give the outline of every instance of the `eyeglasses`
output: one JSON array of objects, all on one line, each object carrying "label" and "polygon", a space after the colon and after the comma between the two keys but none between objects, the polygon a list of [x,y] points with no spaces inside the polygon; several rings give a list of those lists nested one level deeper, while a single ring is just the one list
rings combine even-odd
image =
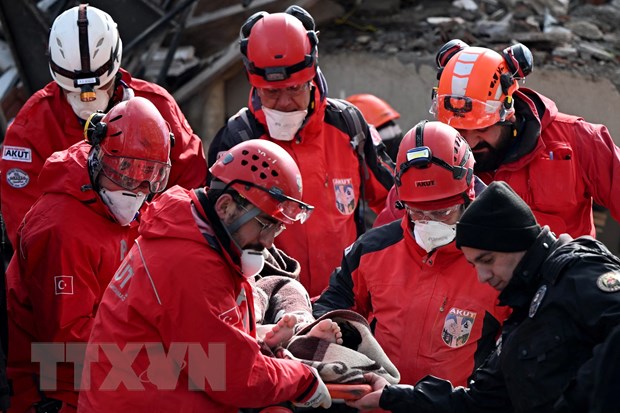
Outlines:
[{"label": "eyeglasses", "polygon": [[148,184],[150,192],[155,193],[162,192],[167,184],[171,165],[169,162],[159,162],[133,158],[104,155],[101,161],[101,171],[106,177],[116,184],[126,189],[131,191],[136,189],[146,182]]},{"label": "eyeglasses", "polygon": [[[256,216],[252,218],[257,221],[261,227],[260,236],[263,237],[268,235],[272,232],[274,232],[274,238],[283,232],[286,228],[285,224],[280,222],[264,222]],[[250,212],[247,208],[240,204],[236,204],[247,213]]]},{"label": "eyeglasses", "polygon": [[284,95],[288,97],[293,98],[301,96],[305,91],[309,90],[311,83],[307,81],[306,83],[292,86],[284,88],[256,88],[261,96],[261,97],[269,99],[277,99]]},{"label": "eyeglasses", "polygon": [[253,218],[261,225],[261,229],[260,234],[261,236],[269,234],[273,231],[274,233],[273,237],[276,237],[282,233],[286,228],[285,224],[280,222],[270,222],[266,223],[257,217]]},{"label": "eyeglasses", "polygon": [[428,221],[445,222],[450,220],[456,214],[461,212],[463,208],[463,204],[458,204],[447,208],[436,210],[428,211],[415,209],[408,205],[404,204],[407,212],[409,216],[412,221]]}]

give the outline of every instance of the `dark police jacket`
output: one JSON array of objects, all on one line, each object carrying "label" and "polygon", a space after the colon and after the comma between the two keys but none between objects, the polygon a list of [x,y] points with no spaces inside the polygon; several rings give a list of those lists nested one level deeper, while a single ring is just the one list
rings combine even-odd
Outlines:
[{"label": "dark police jacket", "polygon": [[592,363],[593,354],[600,350],[612,330],[620,324],[620,260],[608,251],[603,244],[589,237],[573,239],[564,234],[557,240],[546,226],[516,268],[512,279],[499,296],[500,302],[513,308],[513,313],[503,326],[501,345],[475,373],[470,388],[453,388],[451,383],[428,375],[414,386],[390,386],[385,388],[381,396],[380,407],[395,412],[475,412],[479,413],[496,412],[510,413],[587,412],[596,374]]}]

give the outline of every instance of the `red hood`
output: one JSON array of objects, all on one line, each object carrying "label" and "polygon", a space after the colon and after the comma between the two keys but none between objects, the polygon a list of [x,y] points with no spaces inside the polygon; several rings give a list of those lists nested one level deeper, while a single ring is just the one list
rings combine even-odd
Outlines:
[{"label": "red hood", "polygon": [[87,168],[87,160],[91,145],[85,142],[79,142],[62,151],[54,152],[46,161],[40,173],[38,182],[40,187],[44,189],[42,193],[58,193],[71,196],[88,206],[99,214],[105,216],[110,217],[107,207],[101,200],[97,193],[93,190]]},{"label": "red hood", "polygon": [[[514,95],[515,101],[516,115],[522,119],[522,125],[517,138],[520,141],[517,149],[508,155],[499,169],[507,171],[519,170],[536,158],[541,151],[545,151],[546,147],[543,141],[540,137],[541,131],[554,121],[558,113],[558,109],[554,102],[542,95],[530,89],[520,87]],[[487,184],[492,178],[494,173],[484,172],[479,175]]]},{"label": "red hood", "polygon": [[176,238],[189,240],[207,245],[207,243],[198,226],[194,208],[192,206],[192,198],[189,191],[179,186],[174,186],[163,193],[154,200],[145,211],[141,221],[139,231],[141,236],[145,238]]},{"label": "red hood", "polygon": [[[140,236],[146,239],[152,239],[161,238],[186,240],[202,244],[206,247],[218,250],[234,271],[241,276],[240,268],[215,235],[206,217],[206,213],[200,204],[194,191],[175,185],[167,190],[155,199],[146,209],[142,217],[139,228]],[[203,233],[209,235],[210,241],[206,239]]]},{"label": "red hood", "polygon": [[526,96],[530,103],[530,107],[536,110],[537,113],[541,123],[542,129],[545,129],[556,118],[558,111],[556,104],[548,98],[528,88],[520,88],[517,93],[523,100]]}]

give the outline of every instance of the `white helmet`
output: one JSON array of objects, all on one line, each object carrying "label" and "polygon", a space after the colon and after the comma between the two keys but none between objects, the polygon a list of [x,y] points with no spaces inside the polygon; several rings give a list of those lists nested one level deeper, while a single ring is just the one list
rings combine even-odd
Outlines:
[{"label": "white helmet", "polygon": [[94,89],[99,89],[113,80],[120,67],[122,52],[122,44],[116,24],[108,13],[91,6],[82,4],[64,12],[55,19],[50,32],[49,43],[49,66],[52,77],[65,91],[82,93],[82,101],[94,99]]}]

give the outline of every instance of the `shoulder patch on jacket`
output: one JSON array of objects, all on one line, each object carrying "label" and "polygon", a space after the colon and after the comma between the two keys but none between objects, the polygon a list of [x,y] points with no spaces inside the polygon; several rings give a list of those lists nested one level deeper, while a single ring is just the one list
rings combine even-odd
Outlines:
[{"label": "shoulder patch on jacket", "polygon": [[620,273],[617,269],[606,273],[598,277],[597,282],[597,286],[601,291],[606,292],[615,292],[620,291]]},{"label": "shoulder patch on jacket", "polygon": [[6,173],[6,180],[9,185],[14,188],[23,188],[29,184],[30,178],[28,174],[24,171],[18,168],[11,168]]},{"label": "shoulder patch on jacket", "polygon": [[30,148],[13,146],[4,146],[3,149],[2,159],[12,161],[31,163],[32,161],[32,152]]}]

